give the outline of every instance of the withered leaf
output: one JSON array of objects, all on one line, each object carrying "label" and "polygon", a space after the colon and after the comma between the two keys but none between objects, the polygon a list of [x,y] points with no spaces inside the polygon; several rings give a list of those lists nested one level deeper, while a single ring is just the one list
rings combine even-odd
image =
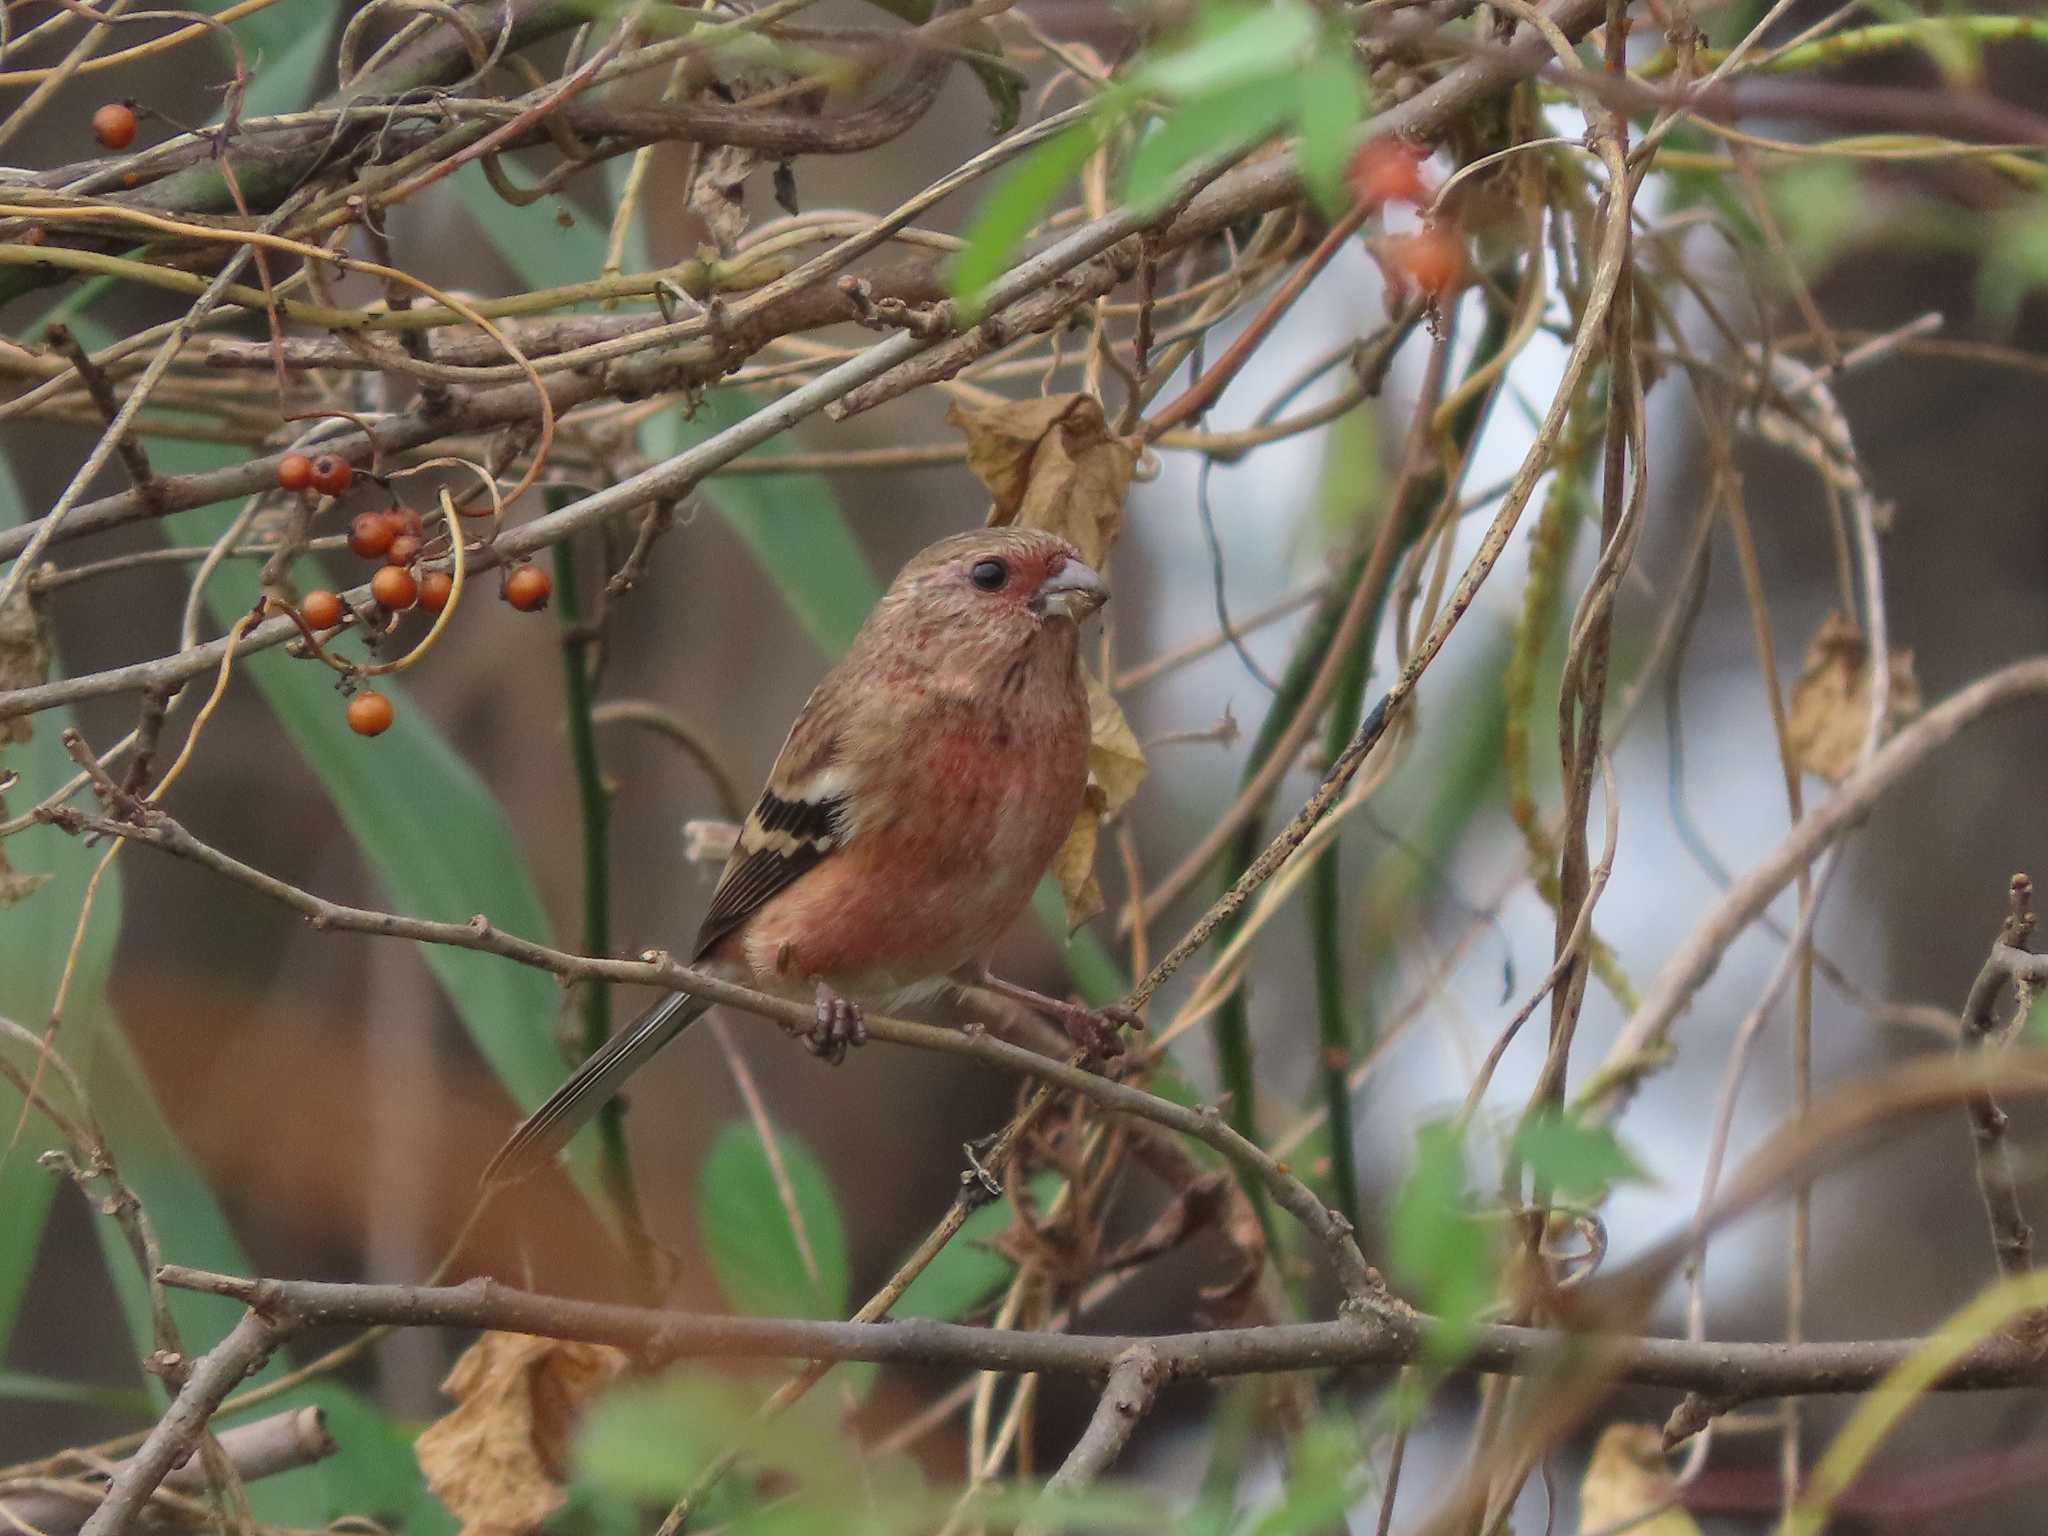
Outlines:
[{"label": "withered leaf", "polygon": [[464,1536],[519,1536],[532,1530],[564,1503],[571,1439],[580,1416],[592,1397],[623,1370],[627,1356],[611,1347],[488,1331],[463,1353],[441,1388],[458,1406],[418,1435],[414,1452],[431,1491],[463,1524]]},{"label": "withered leaf", "polygon": [[1215,1169],[1176,1193],[1145,1230],[1101,1257],[1098,1268],[1104,1273],[1132,1267],[1176,1249],[1216,1222],[1224,1209],[1230,1175]]},{"label": "withered leaf", "polygon": [[1608,1425],[1597,1442],[1581,1484],[1580,1531],[1605,1531],[1635,1522],[1633,1529],[1642,1536],[1699,1536],[1700,1527],[1683,1508],[1670,1508],[1652,1516],[1651,1512],[1667,1503],[1677,1486],[1666,1459],[1659,1430],[1647,1424],[1618,1422]]},{"label": "withered leaf", "polygon": [[957,403],[949,407],[948,420],[961,428],[968,441],[968,465],[993,495],[990,525],[1014,524],[1056,531],[1075,545],[1091,565],[1102,568],[1122,528],[1125,500],[1137,456],[1137,446],[1111,433],[1099,401],[1092,395],[1076,393],[964,411]]},{"label": "withered leaf", "polygon": [[[49,639],[41,614],[33,607],[27,583],[21,582],[0,612],[0,692],[40,685],[48,680],[51,658]],[[16,871],[8,861],[5,844],[0,844],[0,910],[18,904],[50,881],[50,874]],[[0,749],[29,742],[33,731],[33,716],[23,715],[0,722]],[[4,813],[4,800],[0,800],[0,813]]]},{"label": "withered leaf", "polygon": [[[1872,670],[1869,644],[1854,621],[1838,612],[1829,614],[1809,646],[1801,675],[1794,685],[1789,703],[1788,738],[1796,762],[1805,770],[1837,783],[1854,768],[1864,740],[1869,714]],[[1886,727],[1889,732],[1918,713],[1922,703],[1911,649],[1892,649]]]},{"label": "withered leaf", "polygon": [[26,872],[15,870],[7,859],[4,844],[0,844],[0,910],[19,904],[49,882],[53,876],[46,872]]},{"label": "withered leaf", "polygon": [[1084,804],[1053,862],[1053,872],[1065,902],[1070,933],[1104,910],[1104,898],[1093,872],[1101,822],[1117,814],[1137,792],[1148,771],[1143,751],[1115,699],[1104,684],[1090,672],[1086,674],[1090,711],[1089,780]]},{"label": "withered leaf", "polygon": [[[1121,527],[1138,446],[1111,432],[1101,405],[1092,394],[1074,393],[971,409],[950,405],[947,417],[967,438],[969,467],[991,492],[990,524],[1043,528],[1066,537],[1092,566],[1104,571]],[[1088,679],[1091,725],[1088,798],[1054,861],[1053,872],[1064,898],[1070,932],[1100,913],[1105,903],[1094,870],[1101,821],[1118,813],[1134,794],[1147,773],[1145,757],[1113,696],[1091,673]]]},{"label": "withered leaf", "polygon": [[[49,638],[41,614],[33,607],[27,581],[22,581],[0,611],[0,690],[10,691],[38,685],[48,681],[51,658]],[[0,722],[0,747],[26,742],[32,736],[32,716],[21,715]]]}]

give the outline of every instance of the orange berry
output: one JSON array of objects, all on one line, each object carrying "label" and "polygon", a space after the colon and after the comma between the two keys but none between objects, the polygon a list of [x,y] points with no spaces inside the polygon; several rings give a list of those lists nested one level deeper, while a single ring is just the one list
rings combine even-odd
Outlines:
[{"label": "orange berry", "polygon": [[287,492],[300,492],[309,488],[312,482],[312,461],[307,456],[297,453],[288,453],[279,460],[276,473],[280,487]]},{"label": "orange berry", "polygon": [[419,605],[427,611],[437,613],[446,607],[453,590],[453,578],[450,572],[443,570],[426,572],[419,580]]},{"label": "orange berry", "polygon": [[373,559],[386,555],[395,542],[395,536],[390,523],[382,513],[364,512],[351,519],[349,535],[349,546],[352,552],[362,558]]},{"label": "orange berry", "polygon": [[98,108],[92,116],[92,129],[99,142],[107,149],[117,151],[127,148],[135,139],[138,126],[137,116],[132,108],[122,102],[109,102]]},{"label": "orange berry", "polygon": [[326,496],[339,496],[348,489],[353,477],[353,467],[344,459],[332,454],[322,454],[312,460],[310,468],[312,487]]},{"label": "orange berry", "polygon": [[505,578],[501,591],[504,600],[520,612],[536,612],[545,608],[552,594],[552,580],[546,571],[532,565],[520,565],[511,570]]},{"label": "orange berry", "polygon": [[387,610],[400,611],[411,608],[416,603],[419,594],[418,583],[410,571],[396,565],[386,565],[377,570],[370,582],[371,595]]},{"label": "orange berry", "polygon": [[367,737],[374,737],[389,729],[395,718],[395,709],[388,698],[373,691],[366,690],[356,694],[347,704],[346,715],[348,725],[355,733]]},{"label": "orange berry", "polygon": [[1466,274],[1466,258],[1462,240],[1451,229],[1431,224],[1413,233],[1388,242],[1386,256],[1389,275],[1396,283],[1413,288],[1432,301],[1442,301],[1463,286]]},{"label": "orange berry", "polygon": [[308,626],[315,630],[331,629],[342,621],[344,610],[340,597],[334,592],[322,589],[314,591],[306,595],[301,604],[301,614]]},{"label": "orange berry", "polygon": [[1428,152],[1423,147],[1402,139],[1382,137],[1371,140],[1356,153],[1347,172],[1348,185],[1357,201],[1375,208],[1390,202],[1405,202],[1418,205],[1428,201],[1430,190],[1420,171]]},{"label": "orange berry", "polygon": [[418,558],[423,543],[418,536],[408,533],[403,533],[394,538],[385,556],[388,563],[394,566],[409,566]]}]

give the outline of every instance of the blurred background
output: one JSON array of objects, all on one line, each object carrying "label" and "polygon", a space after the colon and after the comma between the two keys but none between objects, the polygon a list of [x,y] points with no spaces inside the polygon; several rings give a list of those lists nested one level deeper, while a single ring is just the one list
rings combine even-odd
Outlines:
[{"label": "blurred background", "polygon": [[[146,1089],[256,1274],[403,1280],[425,1274],[463,1221],[477,1169],[518,1117],[423,956],[407,945],[319,931],[197,867],[133,849],[96,917],[107,977],[93,1091],[117,1152],[159,1158]],[[2048,644],[2048,444],[2040,430],[2048,329],[2039,300],[1988,305],[1976,228],[2005,196],[1966,165],[1853,164],[1850,205],[1812,250],[1811,304],[1847,338],[1939,314],[1941,347],[1903,348],[1842,378],[1838,395],[1886,521],[1887,612],[1928,701]],[[1553,932],[1502,793],[1503,679],[1527,558],[1519,538],[1422,688],[1411,745],[1341,842],[1342,918],[1358,1049],[1358,1174],[1368,1212],[1383,1211],[1411,1160],[1417,1124],[1456,1108],[1497,1029],[1549,967]],[[801,520],[836,505],[865,570],[841,572],[849,604],[928,540],[981,522],[989,498],[959,462],[819,477],[729,478],[694,499],[654,552],[646,581],[611,607],[602,697],[650,701],[688,721],[743,795],[757,783],[831,651],[759,551],[804,552]],[[1997,929],[2011,873],[2042,868],[2038,709],[1981,724],[1883,804],[1850,844],[1817,933],[1860,999],[1821,984],[1814,1000],[1815,1076],[1822,1089],[1889,1061],[1950,1047],[1908,1004],[1953,1016]],[[1112,570],[1114,655],[1122,671],[1216,635],[1219,587],[1240,623],[1324,578],[1385,495],[1417,395],[1427,339],[1399,355],[1381,396],[1329,426],[1211,469],[1182,453],[1143,464]],[[1621,843],[1596,925],[1639,985],[1688,933],[1720,886],[1775,846],[1789,822],[1750,612],[1727,531],[1718,528],[1675,682],[1654,681],[1616,752]],[[757,1020],[730,1023],[775,1121],[817,1155],[842,1205],[856,1296],[879,1284],[952,1198],[963,1144],[1007,1118],[1017,1085],[959,1060],[872,1047],[831,1072]],[[1994,1275],[1961,1113],[1918,1121],[1817,1189],[1806,1326],[1817,1337],[1922,1334]],[[435,730],[502,810],[555,941],[575,942],[583,876],[557,622],[490,605],[410,677],[401,708]],[[12,1212],[35,1252],[3,1363],[10,1372],[93,1386],[74,1401],[0,1400],[0,1459],[21,1459],[138,1424],[134,1358],[95,1213],[65,1189],[39,1231]],[[235,685],[173,810],[199,837],[334,901],[391,904],[320,769],[295,752],[262,690]],[[2030,1525],[2048,1455],[2037,1395],[1990,1394],[1926,1403],[1883,1453],[1839,1529],[2010,1531]],[[1126,816],[1145,872],[1170,869],[1235,796],[1270,687],[1227,645],[1119,695],[1152,769]],[[1682,1226],[1697,1200],[1729,1047],[1782,950],[1753,928],[1680,1023],[1677,1054],[1618,1126],[1649,1181],[1620,1189],[1606,1211],[1612,1263]],[[684,822],[726,814],[712,781],[660,735],[616,724],[599,737],[612,803],[613,946],[679,946],[696,928],[718,866],[685,861]],[[688,1306],[721,1304],[694,1238],[699,1169],[718,1134],[746,1114],[727,1056],[698,1031],[635,1082],[628,1125],[643,1204]],[[1788,688],[1840,591],[1827,488],[1804,461],[1746,434],[1735,462],[1770,606],[1772,666]],[[1617,607],[1615,681],[1624,690],[1685,591],[1686,553],[1712,479],[1695,396],[1674,369],[1650,395],[1650,518]],[[453,187],[392,213],[392,247],[430,282],[485,295],[548,282],[553,204],[519,212],[517,249]],[[972,77],[956,70],[932,112],[884,149],[800,166],[804,207],[890,208],[988,139],[989,104]],[[1307,931],[1295,910],[1263,931],[1247,989],[1269,1132],[1316,1103],[1315,1003]],[[553,1175],[489,1218],[465,1265],[567,1292],[618,1293],[602,1232],[567,1179]],[[1314,284],[1207,419],[1214,431],[1253,425],[1310,356],[1385,319],[1378,266],[1356,242]],[[64,592],[49,606],[62,672],[80,674],[170,649],[185,583],[151,566]],[[1786,1218],[1774,1208],[1717,1240],[1706,1273],[1707,1336],[1767,1340],[1782,1330]],[[207,72],[140,67],[52,107],[7,152],[34,167],[73,158],[95,101],[130,94],[180,122],[212,110]],[[459,1339],[420,1329],[383,1341],[344,1377],[403,1423],[432,1418]],[[1765,1529],[1776,1516],[1774,1436],[1727,1434],[1690,1501],[1709,1529]],[[1564,343],[1541,337],[1517,361],[1465,483],[1491,487],[1512,471],[1557,380]],[[1219,1243],[1197,1242],[1101,1311],[1100,1329],[1178,1328],[1227,1265]],[[418,802],[397,739],[338,742],[364,799],[431,866],[443,807]],[[1129,1469],[1191,1492],[1208,1457],[1209,1400],[1188,1388],[1139,1433]],[[795,450],[874,448],[949,440],[941,399],[929,390],[846,422],[800,427]],[[26,509],[48,506],[95,434],[7,423],[0,442]],[[1787,1116],[1791,1101],[1784,1005],[1759,1041],[1733,1127],[1735,1159]],[[1464,1455],[1471,1387],[1452,1385],[1409,1450],[1416,1509]],[[686,157],[662,149],[645,190],[649,256],[670,262],[703,240],[679,193]],[[1116,59],[1129,38],[1110,7],[1023,0],[1037,27]],[[1059,942],[1031,921],[1010,935],[997,969],[1049,992],[1070,987]],[[1502,1133],[1529,1093],[1543,1050],[1535,1024],[1502,1059],[1481,1122]],[[1984,49],[1981,87],[2017,104],[2044,99],[2038,46]],[[1729,296],[1756,282],[1705,229],[1683,245],[1697,281]],[[1566,1527],[1579,1466],[1560,1457],[1553,1489],[1531,1485],[1517,1528]],[[1305,617],[1299,609],[1249,631],[1243,648],[1269,676],[1283,668]],[[1539,792],[1555,807],[1555,644],[1537,696]],[[40,975],[56,928],[0,917],[0,956]],[[1579,1060],[1598,1061],[1625,1014],[1597,983],[1587,993]],[[2048,1124],[2013,1107],[2027,1204],[2039,1208]],[[1128,972],[1115,922],[1125,872],[1106,854],[1095,942]],[[1048,1443],[1063,1442],[1091,1401],[1079,1385],[1045,1383]],[[1909,52],[1857,69],[1872,84],[1938,86],[1936,66]],[[147,524],[64,547],[62,563],[150,547],[162,534]],[[606,228],[601,178],[585,175],[561,199],[583,237]],[[120,291],[92,311],[118,334],[176,312]],[[96,743],[129,729],[131,698],[79,705],[75,723]],[[1606,1416],[1661,1421],[1669,1395],[1621,1393],[1576,1442],[1581,1455]],[[1202,880],[1152,927],[1156,955],[1215,895]],[[451,889],[431,917],[505,916],[496,890]],[[905,1373],[884,1411],[902,1416],[947,1385]],[[1217,1085],[1203,1030],[1176,1046],[1202,1092]],[[558,1009],[562,995],[549,983],[506,990],[507,1006]],[[1757,290],[1774,330],[1804,328],[1783,292]],[[818,25],[872,24],[873,11],[854,3],[818,5]],[[1825,1398],[1808,1404],[1810,1455],[1843,1411]],[[1566,593],[1585,584],[1598,529],[1577,538]],[[1279,789],[1283,815],[1315,785],[1305,760]],[[41,292],[4,313],[22,336],[51,301]],[[1394,676],[1394,636],[1381,635],[1373,693]],[[1683,1291],[1674,1287],[1656,1323],[1683,1329]],[[1641,217],[1676,205],[1654,178]],[[955,229],[971,199],[931,221]]]}]

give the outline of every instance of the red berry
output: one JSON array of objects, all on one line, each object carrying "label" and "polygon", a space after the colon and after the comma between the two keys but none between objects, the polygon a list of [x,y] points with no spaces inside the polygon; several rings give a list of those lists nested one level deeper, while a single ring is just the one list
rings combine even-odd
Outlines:
[{"label": "red berry", "polygon": [[391,524],[382,513],[364,512],[351,519],[349,535],[349,546],[352,552],[362,558],[373,559],[386,555],[396,540]]},{"label": "red berry", "polygon": [[1371,140],[1357,152],[1346,175],[1354,198],[1370,207],[1379,207],[1389,202],[1426,203],[1431,191],[1420,172],[1427,153],[1423,147],[1404,140],[1383,137]]},{"label": "red berry", "polygon": [[1432,301],[1441,301],[1463,286],[1466,273],[1465,251],[1462,241],[1454,231],[1441,226],[1432,225],[1387,243],[1386,258],[1389,274],[1396,282],[1413,288]]},{"label": "red berry", "polygon": [[313,473],[312,462],[307,456],[297,453],[288,453],[279,460],[276,473],[280,487],[287,492],[302,492],[311,486]]},{"label": "red berry", "polygon": [[353,479],[353,467],[344,459],[332,454],[322,454],[312,460],[310,468],[311,482],[314,489],[327,496],[339,496],[347,490]]},{"label": "red berry", "polygon": [[366,737],[374,737],[389,729],[395,719],[395,709],[388,698],[373,691],[364,690],[349,700],[346,710],[347,723],[353,732]]},{"label": "red berry", "polygon": [[306,595],[301,606],[301,614],[308,626],[315,630],[330,629],[342,621],[344,611],[342,601],[336,593],[328,590],[316,590]]},{"label": "red berry", "polygon": [[552,580],[546,571],[531,565],[521,565],[510,571],[503,582],[502,593],[504,600],[516,609],[525,612],[535,612],[545,608],[552,594]]},{"label": "red berry", "polygon": [[437,613],[446,607],[453,590],[453,578],[451,572],[439,570],[428,572],[419,579],[419,605],[427,611]]},{"label": "red berry", "polygon": [[403,533],[394,538],[385,556],[388,563],[394,566],[410,566],[420,553],[423,543],[418,536],[408,533]]},{"label": "red berry", "polygon": [[377,602],[387,610],[400,611],[411,608],[416,602],[419,594],[418,583],[410,571],[398,566],[386,565],[377,570],[370,581],[370,591]]},{"label": "red berry", "polygon": [[136,112],[123,102],[109,102],[98,108],[92,116],[92,129],[99,142],[107,149],[117,151],[127,148],[136,137],[138,124]]}]

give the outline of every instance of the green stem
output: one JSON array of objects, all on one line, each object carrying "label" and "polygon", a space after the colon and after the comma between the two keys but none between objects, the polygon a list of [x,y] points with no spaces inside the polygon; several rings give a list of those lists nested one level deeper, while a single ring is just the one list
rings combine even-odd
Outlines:
[{"label": "green stem", "polygon": [[[597,634],[583,623],[572,539],[553,548],[556,594],[561,626],[568,732],[578,788],[583,858],[583,952],[594,956],[610,953],[609,860],[610,799],[597,753],[590,674],[590,651]],[[639,1207],[625,1136],[624,1101],[615,1097],[599,1111],[600,1179],[619,1220],[637,1289],[651,1299],[655,1291],[651,1244]],[[609,987],[588,981],[581,987],[582,1053],[587,1058],[611,1038]]]},{"label": "green stem", "polygon": [[[1333,1045],[1347,1052],[1335,883],[1337,843],[1334,839],[1311,873],[1310,896],[1318,991],[1319,1030],[1326,1063],[1323,1080],[1337,1189],[1344,1215],[1356,1222],[1358,1206],[1347,1072],[1328,1070]],[[1246,781],[1258,773],[1310,689],[1330,647],[1353,589],[1366,573],[1373,538],[1362,538],[1295,648],[1247,762]],[[1386,514],[1398,518],[1399,541],[1378,592],[1369,595],[1370,609],[1333,699],[1332,740],[1339,751],[1355,731],[1391,578],[1408,546],[1423,532],[1446,489],[1440,471],[1416,477],[1399,507]],[[1211,1022],[1221,1084],[1231,1097],[1228,1114],[1232,1127],[1257,1144],[1254,1059],[1244,989],[1240,984],[1219,1006]],[[1450,439],[1461,456],[1475,439],[1496,391],[1486,390],[1469,399],[1451,422]],[[1492,307],[1468,370],[1484,369],[1507,342],[1512,318],[1507,310]],[[1267,838],[1263,815],[1247,818],[1225,861],[1226,870],[1241,871],[1263,850]],[[1246,1186],[1271,1239],[1270,1213],[1260,1189]],[[1245,918],[1239,912],[1218,929],[1218,944],[1226,944]]]},{"label": "green stem", "polygon": [[[1370,540],[1361,541],[1317,608],[1289,660],[1254,742],[1244,770],[1245,783],[1251,781],[1270,757],[1303,702],[1340,625],[1351,589],[1361,580],[1369,557]],[[1229,1124],[1249,1140],[1258,1141],[1255,1101],[1255,1069],[1243,986],[1238,986],[1219,1005],[1210,1025],[1221,1087],[1228,1096]],[[1244,869],[1265,846],[1264,815],[1250,816],[1227,852],[1223,867],[1232,872]],[[1245,1188],[1270,1242],[1275,1236],[1263,1187],[1246,1178]],[[1225,946],[1244,918],[1235,914],[1217,930],[1217,945]]]},{"label": "green stem", "polygon": [[[1966,16],[1929,16],[1853,29],[1769,54],[1748,66],[1749,73],[1792,73],[1849,62],[1874,54],[1923,45],[1932,54],[2017,41],[2048,45],[2048,20],[2030,16],[1970,15]],[[1639,79],[1655,80],[1667,77],[1675,70],[1676,59],[1667,48],[1636,72]],[[1702,71],[1712,70],[1726,60],[1726,50],[1700,49],[1695,54],[1695,66]]]},{"label": "green stem", "polygon": [[[1335,841],[1316,859],[1308,877],[1307,902],[1317,999],[1320,1077],[1325,1103],[1333,1187],[1338,1211],[1357,1228],[1361,1218],[1348,1076],[1354,1047],[1348,1025],[1341,937],[1341,874]],[[1325,732],[1325,755],[1333,760],[1355,732],[1362,713],[1365,690],[1370,676],[1374,622],[1346,662],[1337,684]],[[1369,1014],[1364,1020],[1365,1044],[1370,1045],[1372,1030]]]}]

